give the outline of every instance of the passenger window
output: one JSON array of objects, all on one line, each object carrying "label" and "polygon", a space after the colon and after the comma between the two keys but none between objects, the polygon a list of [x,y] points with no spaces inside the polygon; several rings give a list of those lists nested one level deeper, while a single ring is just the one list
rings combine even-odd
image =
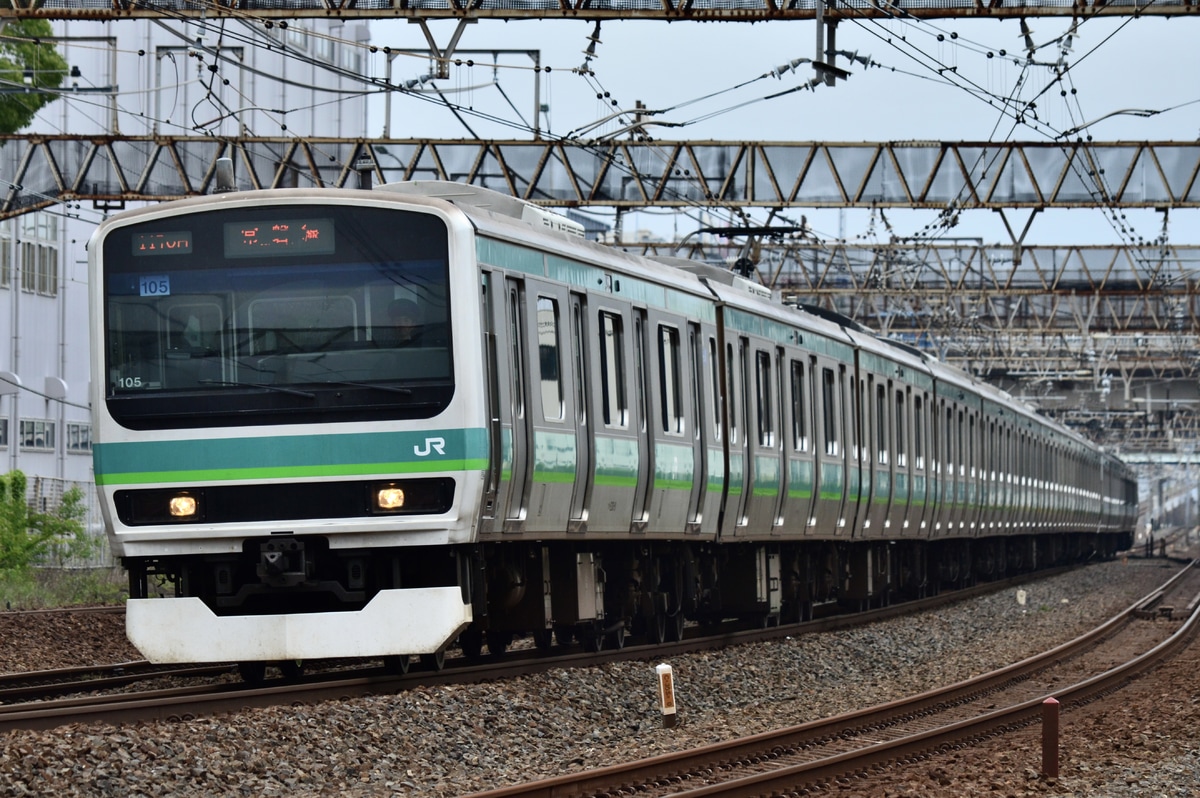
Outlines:
[{"label": "passenger window", "polygon": [[564,419],[564,412],[560,360],[558,303],[552,298],[538,296],[537,304],[537,331],[543,413],[546,420],[555,421]]},{"label": "passenger window", "polygon": [[755,358],[756,366],[756,390],[759,446],[772,447],[774,443],[773,412],[771,384],[771,353],[758,351]]},{"label": "passenger window", "polygon": [[628,424],[628,412],[626,392],[626,379],[623,349],[623,326],[621,317],[613,313],[601,311],[599,319],[600,323],[600,376],[602,383],[602,413],[605,426],[624,429]]},{"label": "passenger window", "polygon": [[832,369],[826,368],[822,372],[823,426],[825,438],[825,451],[827,455],[835,456],[839,454],[839,442],[837,432],[838,427],[836,417],[837,412],[835,375]]},{"label": "passenger window", "polygon": [[885,385],[877,385],[875,401],[877,455],[879,464],[887,465],[889,461],[887,419],[888,410]]},{"label": "passenger window", "polygon": [[793,360],[791,364],[791,394],[792,418],[793,449],[798,452],[808,451],[808,426],[806,417],[807,405],[805,401],[805,394],[806,386],[804,378],[804,366],[802,362]]},{"label": "passenger window", "polygon": [[659,325],[659,378],[661,417],[662,430],[668,434],[684,435],[684,422],[680,363],[680,338],[678,329]]}]

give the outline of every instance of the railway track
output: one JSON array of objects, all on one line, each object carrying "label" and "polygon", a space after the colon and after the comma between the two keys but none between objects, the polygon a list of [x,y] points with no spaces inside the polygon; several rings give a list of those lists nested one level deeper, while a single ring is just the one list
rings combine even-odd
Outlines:
[{"label": "railway track", "polygon": [[[1200,572],[1194,562],[1164,585],[1091,632],[1038,656],[952,686],[891,703],[782,730],[654,758],[475,794],[472,798],[568,798],[572,796],[672,796],[676,798],[772,796],[840,781],[895,762],[907,762],[1027,725],[1041,717],[1043,700],[1052,696],[1064,707],[1081,704],[1113,691],[1190,643],[1200,625]],[[1146,624],[1150,618],[1165,619],[1166,623]],[[1101,664],[1088,671],[1086,663]]]},{"label": "railway track", "polygon": [[[449,656],[441,670],[414,664],[412,671],[401,675],[375,661],[347,667],[345,662],[315,663],[312,672],[299,679],[271,679],[259,684],[246,684],[226,677],[235,671],[233,664],[170,669],[138,661],[105,667],[6,675],[0,678],[0,731],[19,728],[42,729],[73,722],[127,722],[160,719],[185,719],[248,708],[290,704],[308,704],[365,695],[393,693],[429,684],[461,684],[519,676],[560,667],[584,667],[605,662],[670,657],[728,645],[775,639],[785,636],[844,628],[941,606],[1059,573],[1068,569],[1055,569],[993,582],[924,599],[858,613],[821,618],[802,624],[761,629],[732,629],[702,630],[690,627],[683,641],[654,645],[631,645],[622,649],[588,653],[571,648],[512,650],[502,658],[486,657],[481,661]],[[191,683],[145,690],[128,690],[140,683],[164,681]]]}]

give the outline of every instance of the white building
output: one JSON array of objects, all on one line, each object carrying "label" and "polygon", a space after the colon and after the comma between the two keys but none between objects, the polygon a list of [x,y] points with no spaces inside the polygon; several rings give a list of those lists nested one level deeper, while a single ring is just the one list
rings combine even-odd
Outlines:
[{"label": "white building", "polygon": [[[54,22],[57,43],[71,69],[64,94],[43,109],[25,132],[55,134],[121,133],[127,135],[358,137],[367,135],[367,97],[360,79],[367,61],[368,26],[321,20],[300,20],[282,25],[226,20],[206,22],[129,20],[110,22]],[[8,330],[8,346],[0,346],[0,456],[7,458],[2,471],[20,469],[28,475],[32,494],[51,504],[67,484],[92,484],[86,243],[98,221],[118,209],[79,205],[33,213],[0,222],[0,328]],[[189,175],[199,184],[203,174]]]}]

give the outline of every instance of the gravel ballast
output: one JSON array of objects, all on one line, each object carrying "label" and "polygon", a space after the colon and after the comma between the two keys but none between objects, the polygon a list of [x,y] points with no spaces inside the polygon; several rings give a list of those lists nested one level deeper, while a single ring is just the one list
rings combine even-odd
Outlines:
[{"label": "gravel ballast", "polygon": [[[119,726],[74,724],[47,731],[6,733],[0,755],[0,795],[249,795],[452,796],[673,751],[794,724],[902,697],[1009,664],[1069,639],[1120,611],[1161,583],[1170,573],[1157,561],[1116,561],[1025,584],[1023,606],[1014,588],[938,610],[846,630],[672,658],[680,717],[676,728],[664,729],[657,708],[655,661],[623,662],[593,668],[557,669],[534,676],[481,685],[421,687],[396,695],[254,710],[181,722],[152,722]],[[839,795],[962,795],[972,791],[998,795],[1200,795],[1195,773],[1198,733],[1164,742],[1140,719],[1131,718],[1128,744],[1092,741],[1088,751],[1068,749],[1064,733],[1063,778],[1051,783],[1037,776],[1038,759],[1026,757],[1008,737],[984,771],[962,758],[933,759],[836,790]],[[55,636],[26,634],[0,654],[0,670],[26,670],[38,652],[14,650]],[[71,663],[40,660],[38,667],[113,661],[111,642],[99,660],[86,651],[88,636],[75,628],[76,655]],[[1178,709],[1196,717],[1193,688]]]}]

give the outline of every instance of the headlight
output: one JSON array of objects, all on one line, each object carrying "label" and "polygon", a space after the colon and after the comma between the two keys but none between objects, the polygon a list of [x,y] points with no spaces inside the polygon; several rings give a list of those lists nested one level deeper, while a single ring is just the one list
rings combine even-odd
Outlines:
[{"label": "headlight", "polygon": [[383,511],[393,511],[402,509],[405,504],[405,494],[403,489],[397,486],[385,486],[380,488],[376,491],[375,500],[377,509]]},{"label": "headlight", "polygon": [[171,516],[179,518],[189,518],[197,515],[198,505],[196,498],[189,494],[181,494],[171,498],[169,504],[169,512]]}]

